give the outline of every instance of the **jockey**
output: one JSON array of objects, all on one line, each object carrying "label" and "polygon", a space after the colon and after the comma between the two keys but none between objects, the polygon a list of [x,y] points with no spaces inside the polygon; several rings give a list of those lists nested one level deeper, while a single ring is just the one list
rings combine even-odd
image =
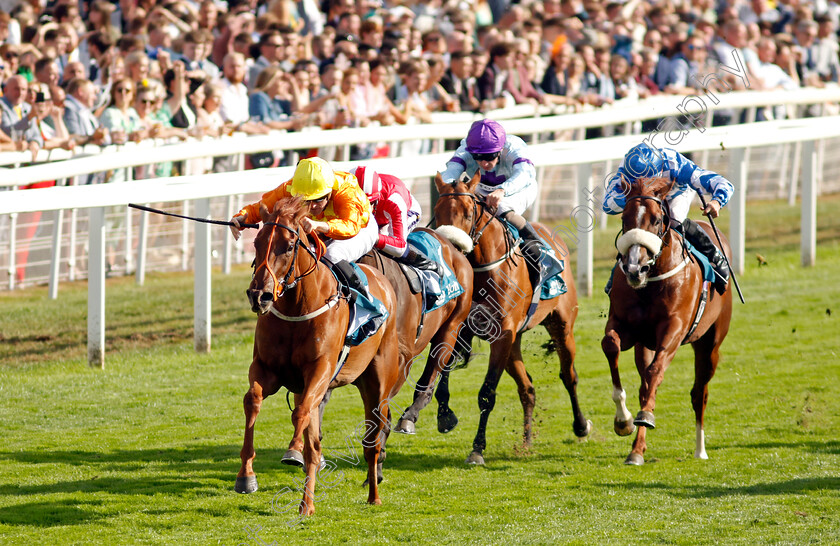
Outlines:
[{"label": "jockey", "polygon": [[441,174],[443,181],[450,184],[455,183],[465,171],[470,177],[480,170],[481,180],[476,189],[476,195],[483,197],[490,208],[495,208],[495,215],[506,220],[517,228],[523,240],[521,244],[523,252],[532,266],[539,270],[542,243],[535,229],[521,214],[536,201],[538,190],[535,167],[527,155],[527,146],[521,138],[513,135],[507,135],[503,127],[496,121],[485,119],[473,122],[468,133]]},{"label": "jockey", "polygon": [[434,271],[442,277],[443,271],[440,265],[408,245],[407,236],[418,223],[421,215],[421,207],[402,181],[396,176],[378,173],[369,167],[359,166],[350,172],[356,176],[359,184],[371,203],[374,217],[379,228],[379,233],[375,248],[397,260],[421,269]]},{"label": "jockey", "polygon": [[[676,151],[668,148],[655,149],[644,142],[630,149],[625,156],[615,175],[609,180],[603,204],[603,210],[610,215],[622,213],[627,196],[622,188],[622,178],[630,185],[638,179],[657,176],[668,176],[675,184],[666,198],[670,211],[672,227],[678,229],[690,243],[708,258],[716,272],[715,286],[718,292],[724,294],[730,273],[727,260],[714,244],[708,234],[693,220],[686,218],[695,192],[704,192],[713,196],[702,212],[713,218],[718,216],[720,208],[726,205],[734,190],[733,184],[719,174],[703,169]],[[605,290],[608,294],[611,283],[611,278]]]},{"label": "jockey", "polygon": [[302,159],[297,165],[293,178],[263,195],[260,201],[246,206],[231,219],[231,230],[235,239],[239,239],[242,223],[256,223],[260,221],[259,210],[260,203],[264,204],[271,210],[278,199],[288,196],[302,196],[309,209],[309,216],[303,217],[300,223],[306,233],[313,233],[327,239],[324,258],[342,273],[350,287],[368,296],[367,290],[350,264],[371,250],[378,239],[379,233],[375,222],[370,222],[371,214],[370,204],[353,174],[339,171],[333,171],[328,162],[318,157]]}]

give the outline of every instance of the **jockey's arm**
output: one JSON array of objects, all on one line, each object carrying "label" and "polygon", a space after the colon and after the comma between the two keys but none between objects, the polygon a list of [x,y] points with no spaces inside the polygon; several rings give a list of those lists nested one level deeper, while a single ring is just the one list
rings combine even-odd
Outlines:
[{"label": "jockey's arm", "polygon": [[335,194],[332,200],[332,204],[336,217],[326,219],[329,229],[325,234],[328,238],[341,240],[351,238],[358,234],[365,225],[363,221],[366,211],[370,221],[375,221],[370,212],[369,202],[359,186],[354,184],[343,187]]},{"label": "jockey's arm", "polygon": [[620,214],[623,210],[626,203],[626,196],[622,182],[622,177],[629,185],[632,181],[624,170],[624,162],[623,160],[616,173],[607,183],[603,202],[602,203],[602,208],[605,213],[612,215]]},{"label": "jockey's arm", "polygon": [[245,223],[260,223],[259,207],[261,203],[265,204],[267,208],[271,211],[278,200],[282,197],[290,195],[286,187],[292,182],[287,181],[276,188],[265,193],[258,202],[247,205],[240,210],[237,216],[245,216]]},{"label": "jockey's arm", "polygon": [[460,146],[451,159],[447,162],[446,169],[440,173],[444,183],[451,184],[458,181],[467,168],[468,155],[465,150],[465,146]]},{"label": "jockey's arm", "polygon": [[690,160],[675,152],[676,156],[676,180],[678,184],[690,187],[699,193],[704,193],[709,195],[723,207],[727,204],[734,190],[732,183],[722,176],[714,172],[703,169],[698,166]]},{"label": "jockey's arm", "polygon": [[380,250],[385,250],[388,254],[402,256],[407,248],[405,228],[403,221],[403,217],[404,213],[399,204],[389,198],[380,200],[378,206],[378,213],[383,214],[390,219],[390,224],[393,235],[387,235],[380,233],[377,241],[374,247]]},{"label": "jockey's arm", "polygon": [[536,170],[530,160],[516,156],[513,154],[507,158],[511,165],[510,170],[511,176],[501,184],[495,187],[495,190],[503,190],[506,196],[513,195],[532,183],[536,183]]}]

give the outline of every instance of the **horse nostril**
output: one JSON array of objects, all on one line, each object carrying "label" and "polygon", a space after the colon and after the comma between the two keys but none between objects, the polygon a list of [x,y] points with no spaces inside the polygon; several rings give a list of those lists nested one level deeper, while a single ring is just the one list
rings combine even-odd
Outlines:
[{"label": "horse nostril", "polygon": [[260,294],[259,299],[261,303],[267,303],[272,301],[273,300],[273,296],[271,293],[267,292],[262,292],[264,293]]},{"label": "horse nostril", "polygon": [[642,267],[640,271],[640,274],[646,274],[649,272],[650,268],[651,267],[646,265]]}]

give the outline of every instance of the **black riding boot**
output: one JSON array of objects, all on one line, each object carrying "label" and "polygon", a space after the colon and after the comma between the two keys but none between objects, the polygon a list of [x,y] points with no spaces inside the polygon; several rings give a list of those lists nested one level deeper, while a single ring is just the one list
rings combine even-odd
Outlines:
[{"label": "black riding boot", "polygon": [[697,223],[690,219],[686,219],[682,224],[684,237],[703,254],[708,258],[716,273],[715,286],[716,290],[721,294],[725,292],[730,274],[728,263],[721,251],[716,247],[709,236]]},{"label": "black riding boot", "polygon": [[518,232],[522,238],[520,245],[522,251],[533,268],[539,270],[542,256],[542,249],[544,244],[534,228],[529,222]]},{"label": "black riding boot", "polygon": [[616,269],[618,265],[618,261],[616,263],[611,271],[608,281],[604,289],[605,293],[608,295],[610,294],[613,283],[614,274]]},{"label": "black riding boot", "polygon": [[402,257],[397,260],[422,270],[429,270],[435,272],[438,276],[443,277],[444,271],[442,267],[438,262],[427,257],[413,248],[409,247],[407,253]]},{"label": "black riding boot", "polygon": [[347,286],[357,291],[366,297],[372,300],[371,296],[366,285],[363,284],[355,269],[351,263],[344,260],[333,264],[332,265],[333,270],[338,273],[339,277],[343,279]]}]

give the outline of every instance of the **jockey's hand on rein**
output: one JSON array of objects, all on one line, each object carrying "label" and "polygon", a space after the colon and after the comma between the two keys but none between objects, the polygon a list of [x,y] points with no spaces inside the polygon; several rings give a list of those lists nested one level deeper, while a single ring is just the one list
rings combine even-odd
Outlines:
[{"label": "jockey's hand on rein", "polygon": [[706,206],[703,211],[704,214],[714,218],[718,217],[720,208],[720,203],[713,199]]},{"label": "jockey's hand on rein", "polygon": [[231,232],[235,240],[239,239],[241,234],[240,233],[243,228],[239,225],[247,219],[242,215],[236,215],[231,219],[232,225],[230,227]]}]

